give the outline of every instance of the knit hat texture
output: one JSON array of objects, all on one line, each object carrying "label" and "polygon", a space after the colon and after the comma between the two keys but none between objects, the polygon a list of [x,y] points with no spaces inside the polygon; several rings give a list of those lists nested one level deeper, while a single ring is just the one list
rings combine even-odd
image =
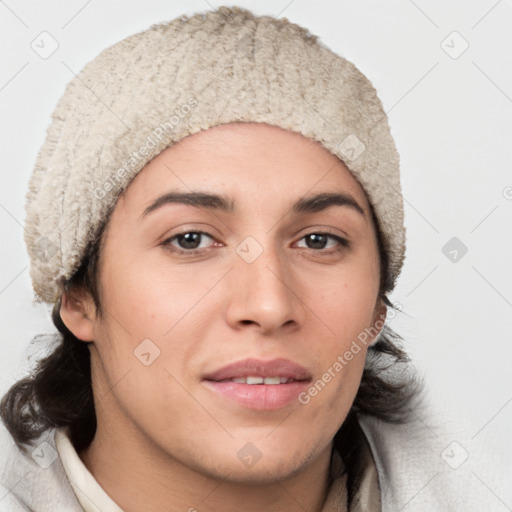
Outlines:
[{"label": "knit hat texture", "polygon": [[100,229],[112,211],[119,196],[144,165],[164,150],[189,135],[222,124],[234,122],[259,122],[280,127],[313,139],[342,160],[363,188],[374,210],[388,260],[388,291],[393,288],[403,263],[405,248],[404,216],[399,171],[399,158],[382,104],[369,80],[350,62],[330,50],[304,28],[283,19],[255,15],[245,9],[220,7],[217,11],[180,17],[170,22],[156,24],[105,49],[71,80],[57,105],[30,179],[26,200],[25,240],[30,258],[30,272],[37,301],[54,303],[60,295],[59,282],[71,277],[80,265],[88,247],[97,237]]}]

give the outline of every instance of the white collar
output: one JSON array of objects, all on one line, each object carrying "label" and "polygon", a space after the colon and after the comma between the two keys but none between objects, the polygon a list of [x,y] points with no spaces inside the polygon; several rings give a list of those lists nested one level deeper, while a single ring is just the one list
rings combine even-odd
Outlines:
[{"label": "white collar", "polygon": [[66,428],[60,428],[55,430],[55,444],[67,476],[75,494],[80,504],[85,512],[123,512],[123,510],[119,507],[99,484],[79,457],[68,436],[68,432]]}]

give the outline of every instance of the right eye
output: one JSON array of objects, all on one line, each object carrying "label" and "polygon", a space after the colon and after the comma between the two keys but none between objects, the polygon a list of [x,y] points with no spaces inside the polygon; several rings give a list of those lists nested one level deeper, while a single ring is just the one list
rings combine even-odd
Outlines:
[{"label": "right eye", "polygon": [[[175,251],[181,253],[189,253],[193,254],[208,248],[209,247],[201,247],[201,243],[205,237],[214,240],[213,236],[205,232],[199,231],[183,231],[185,232],[178,233],[167,239],[162,243],[163,246],[170,249],[171,251]],[[177,242],[178,246],[172,244]]]}]

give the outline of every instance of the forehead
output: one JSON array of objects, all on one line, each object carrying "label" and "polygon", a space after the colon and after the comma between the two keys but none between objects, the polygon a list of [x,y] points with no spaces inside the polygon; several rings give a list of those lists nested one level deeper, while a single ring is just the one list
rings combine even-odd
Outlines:
[{"label": "forehead", "polygon": [[344,194],[352,203],[356,203],[364,212],[369,213],[369,205],[363,189],[342,161],[328,151],[318,142],[291,131],[261,123],[233,123],[204,130],[183,139],[157,156],[143,168],[128,187],[120,201],[126,208],[135,209],[142,215],[166,192],[194,195],[198,191],[225,198],[219,208],[229,213],[240,213],[242,208],[266,208],[269,213],[272,206],[279,208],[292,203],[301,209],[300,200],[317,194]]}]

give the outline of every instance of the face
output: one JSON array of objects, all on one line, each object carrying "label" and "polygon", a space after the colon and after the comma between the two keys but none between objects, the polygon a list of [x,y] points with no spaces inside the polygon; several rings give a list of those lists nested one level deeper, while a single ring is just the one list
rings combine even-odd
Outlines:
[{"label": "face", "polygon": [[94,391],[97,405],[98,429],[115,433],[116,442],[137,443],[141,451],[152,452],[206,475],[243,481],[264,481],[293,474],[330,450],[332,439],[348,413],[361,380],[369,338],[363,344],[360,336],[385,315],[385,307],[377,300],[380,274],[376,234],[365,193],[342,162],[314,141],[266,124],[236,124],[219,126],[187,137],[149,162],[120,197],[109,220],[100,257],[99,282],[104,314],[100,319],[92,309],[89,318]]}]

